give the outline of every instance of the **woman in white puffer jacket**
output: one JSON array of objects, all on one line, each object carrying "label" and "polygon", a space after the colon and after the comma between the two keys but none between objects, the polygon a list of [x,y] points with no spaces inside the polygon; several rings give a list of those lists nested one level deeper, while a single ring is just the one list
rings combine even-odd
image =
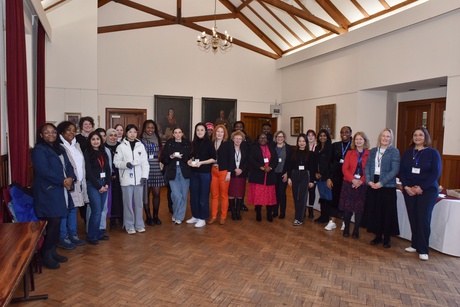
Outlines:
[{"label": "woman in white puffer jacket", "polygon": [[[126,125],[126,136],[121,142],[114,157],[114,164],[119,170],[120,182],[123,198],[123,217],[124,227],[129,235],[138,232],[145,232],[145,227],[143,219],[143,185],[146,184],[149,172],[149,168],[148,157],[144,145],[137,138],[138,128],[133,124]],[[134,211],[132,204],[134,199]]]}]

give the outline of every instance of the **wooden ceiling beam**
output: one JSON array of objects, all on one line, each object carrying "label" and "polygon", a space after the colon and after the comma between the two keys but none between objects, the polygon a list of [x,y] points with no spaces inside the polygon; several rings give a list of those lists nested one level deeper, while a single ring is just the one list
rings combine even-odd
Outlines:
[{"label": "wooden ceiling beam", "polygon": [[350,27],[352,27],[368,21],[375,18],[379,17],[395,10],[397,10],[405,6],[418,1],[419,0],[407,0],[404,2],[402,2],[390,8],[389,10],[381,11],[372,15],[369,15],[367,18],[359,20],[350,24]]},{"label": "wooden ceiling beam", "polygon": [[113,0],[98,0],[98,8],[99,8],[107,4]]},{"label": "wooden ceiling beam", "polygon": [[177,17],[160,11],[129,0],[113,0],[114,2],[136,9],[145,13],[159,17],[177,24]]},{"label": "wooden ceiling beam", "polygon": [[347,30],[343,28],[334,25],[322,19],[315,16],[308,12],[306,12],[284,2],[277,0],[257,0],[260,2],[264,2],[269,4],[277,8],[285,11],[319,26],[337,34],[342,34],[347,32]]},{"label": "wooden ceiling beam", "polygon": [[182,20],[186,20],[190,22],[199,22],[210,21],[219,20],[234,19],[236,18],[235,14],[231,13],[227,13],[229,14],[208,15],[200,16],[188,17],[182,18]]},{"label": "wooden ceiling beam", "polygon": [[241,11],[243,9],[245,9],[243,8],[247,6],[254,0],[245,0],[247,1],[241,0],[243,3],[239,6],[236,8],[235,12],[237,13]]},{"label": "wooden ceiling beam", "polygon": [[379,1],[387,11],[388,10],[391,8],[389,4],[384,0],[379,0]]},{"label": "wooden ceiling beam", "polygon": [[[271,58],[273,59],[277,59],[281,57],[281,55],[273,53],[258,47],[249,44],[240,40],[233,38],[232,42],[234,44],[252,51]],[[209,29],[194,23],[189,22],[184,19],[182,19],[182,25],[200,32],[204,32],[208,34],[208,35],[212,35],[212,31]],[[219,35],[224,36],[224,34],[218,32]]]},{"label": "wooden ceiling beam", "polygon": [[355,7],[362,13],[365,18],[368,18],[370,16],[368,12],[361,6],[357,0],[350,0]]},{"label": "wooden ceiling beam", "polygon": [[350,22],[337,8],[330,0],[316,0],[316,4],[317,2],[327,13],[335,22],[343,28],[347,30],[349,26]]},{"label": "wooden ceiling beam", "polygon": [[156,21],[150,21],[134,23],[105,26],[98,27],[98,34],[114,32],[130,30],[154,27],[172,25],[176,23],[170,21],[164,20],[158,20]]},{"label": "wooden ceiling beam", "polygon": [[[282,52],[281,48],[279,47],[269,38],[251,21],[244,14],[240,12],[238,12],[237,14],[236,12],[236,17],[242,22],[261,39],[264,43],[268,45],[268,47],[272,49],[277,55],[281,56]],[[230,12],[235,12],[235,8],[232,3],[228,0],[219,0],[226,8],[230,10]]]}]

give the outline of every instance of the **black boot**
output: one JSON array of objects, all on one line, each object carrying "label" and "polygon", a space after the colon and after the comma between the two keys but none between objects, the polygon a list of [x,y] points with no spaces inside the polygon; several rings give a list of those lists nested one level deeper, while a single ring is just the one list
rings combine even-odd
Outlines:
[{"label": "black boot", "polygon": [[161,225],[162,223],[158,216],[159,209],[154,209],[154,215],[152,219],[152,222],[156,225]]},{"label": "black boot", "polygon": [[350,224],[352,213],[350,212],[345,212],[344,215],[344,221],[345,227],[343,231],[343,236],[345,237],[349,237]]},{"label": "black boot", "polygon": [[261,207],[263,206],[259,205],[255,205],[256,216],[256,220],[259,222],[263,221],[262,220],[261,213]]},{"label": "black boot", "polygon": [[308,207],[308,218],[312,219],[313,217],[314,219],[313,208],[313,207]]},{"label": "black boot", "polygon": [[56,250],[56,246],[53,246],[51,250],[51,252],[53,259],[59,263],[64,263],[68,261],[68,258],[64,256],[58,254]]},{"label": "black boot", "polygon": [[320,217],[319,217],[313,221],[317,223],[327,223],[329,220],[329,218],[327,210],[328,210],[327,205],[325,200],[320,198],[319,201],[321,213]]},{"label": "black boot", "polygon": [[42,256],[41,258],[42,262],[43,266],[44,266],[49,269],[56,269],[60,268],[60,264],[53,258],[51,249],[47,250],[43,250],[43,249],[41,250]]},{"label": "black boot", "polygon": [[150,226],[154,226],[155,224],[152,219],[150,211],[149,204],[144,204],[144,209],[146,216],[146,218],[145,223]]},{"label": "black boot", "polygon": [[237,220],[236,206],[235,205],[236,201],[233,197],[233,199],[229,199],[229,211],[231,211],[232,219],[233,220]]},{"label": "black boot", "polygon": [[277,205],[273,206],[273,212],[272,216],[275,218],[279,216],[278,211],[279,213],[279,204],[275,204]]},{"label": "black boot", "polygon": [[370,241],[370,244],[373,245],[377,245],[381,243],[382,243],[383,239],[382,240],[382,236],[381,234],[377,234],[374,239]]},{"label": "black boot", "polygon": [[241,211],[246,211],[246,212],[250,210],[248,208],[242,201],[241,207]]},{"label": "black boot", "polygon": [[266,206],[267,216],[267,221],[272,222],[273,222],[273,206]]},{"label": "black boot", "polygon": [[389,235],[385,235],[384,238],[383,243],[383,247],[386,248],[391,248],[391,236]]},{"label": "black boot", "polygon": [[237,220],[242,220],[241,211],[241,207],[243,203],[243,199],[241,197],[240,199],[236,199],[236,214]]},{"label": "black boot", "polygon": [[355,224],[352,236],[354,238],[359,238],[359,229],[362,216],[362,214],[359,214],[355,213]]}]

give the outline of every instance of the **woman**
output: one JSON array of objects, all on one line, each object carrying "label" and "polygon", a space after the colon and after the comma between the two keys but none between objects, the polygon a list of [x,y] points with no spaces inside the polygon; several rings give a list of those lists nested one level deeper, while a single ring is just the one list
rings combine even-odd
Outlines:
[{"label": "woman", "polygon": [[216,161],[213,165],[212,169],[211,190],[211,194],[212,198],[211,203],[211,217],[208,221],[208,225],[217,221],[217,217],[219,201],[219,195],[221,198],[221,214],[219,222],[220,225],[224,225],[226,222],[229,204],[228,191],[231,175],[231,171],[229,163],[229,142],[227,142],[228,136],[228,132],[224,125],[217,125],[212,136],[213,145],[216,152]]},{"label": "woman", "polygon": [[33,150],[31,156],[34,169],[34,210],[37,217],[47,221],[45,238],[41,250],[41,254],[42,263],[46,268],[53,269],[58,269],[61,263],[68,261],[66,257],[59,255],[56,251],[56,246],[59,240],[61,218],[68,214],[68,208],[73,208],[73,203],[72,198],[69,192],[73,187],[73,183],[76,178],[71,164],[65,152],[57,141],[57,133],[56,128],[53,124],[47,123],[40,127],[37,133],[37,142]]},{"label": "woman", "polygon": [[314,153],[312,153],[307,146],[307,136],[301,132],[297,138],[296,148],[293,152],[288,173],[288,184],[292,187],[292,191],[295,209],[295,218],[292,226],[302,226],[305,215],[307,198],[308,196],[308,189],[313,186],[313,176],[310,177],[310,174],[314,174],[317,165]]},{"label": "woman", "polygon": [[190,182],[191,170],[187,163],[190,157],[191,149],[191,144],[184,136],[181,128],[177,127],[173,131],[173,137],[167,140],[161,154],[161,161],[165,166],[165,177],[171,188],[171,196],[173,204],[173,215],[172,220],[176,225],[180,225],[184,219],[186,211],[188,193]]},{"label": "woman", "polygon": [[368,187],[366,197],[365,212],[367,212],[367,231],[373,233],[377,236],[369,244],[376,245],[383,241],[383,248],[391,248],[391,235],[399,235],[399,228],[397,210],[396,179],[400,166],[400,157],[398,149],[392,146],[394,138],[394,135],[391,129],[387,129],[382,130],[379,136],[376,148],[371,149],[365,169],[365,176]]},{"label": "woman", "polygon": [[122,124],[116,124],[114,128],[116,130],[117,136],[117,140],[120,144],[122,142],[124,135],[124,128]]},{"label": "woman", "polygon": [[75,137],[76,133],[76,127],[71,121],[64,121],[58,125],[57,130],[61,146],[65,151],[73,168],[76,179],[74,182],[74,190],[70,192],[74,206],[73,208],[69,208],[66,215],[61,219],[59,247],[70,250],[75,249],[76,246],[81,246],[85,244],[84,241],[79,238],[77,232],[77,208],[82,206],[89,201],[87,193],[86,179],[86,175],[84,157],[79,145],[76,141]]},{"label": "woman", "polygon": [[137,232],[141,233],[145,232],[145,227],[143,219],[143,203],[142,199],[143,193],[143,187],[147,182],[149,171],[149,166],[147,154],[144,146],[137,138],[138,129],[136,125],[129,123],[126,127],[126,136],[122,143],[117,147],[117,151],[114,157],[114,165],[119,169],[120,175],[120,183],[122,191],[123,201],[123,225],[129,235],[135,234]]},{"label": "woman", "polygon": [[327,209],[328,203],[332,201],[332,194],[331,190],[327,187],[327,179],[329,178],[330,168],[330,163],[332,151],[332,143],[330,135],[328,131],[324,129],[321,129],[318,134],[317,146],[315,148],[315,153],[317,157],[317,167],[314,174],[316,182],[317,182],[318,190],[320,196],[318,201],[320,205],[321,215],[314,221],[317,223],[326,223],[329,221],[329,217],[327,213]]},{"label": "woman", "polygon": [[[335,218],[342,216],[338,209],[343,179],[343,175],[342,168],[347,151],[351,150],[352,138],[351,140],[352,130],[348,125],[341,128],[340,133],[341,141],[332,144],[331,163],[329,175],[330,176],[327,181],[327,186],[332,192],[332,201],[326,202],[326,208],[329,221],[325,228],[326,230],[330,231],[336,228]],[[344,230],[345,224],[343,221],[341,230]]]},{"label": "woman", "polygon": [[292,154],[292,149],[290,145],[285,142],[285,133],[282,131],[277,131],[274,136],[276,147],[275,147],[277,155],[278,163],[275,169],[275,186],[277,203],[274,208],[273,217],[277,217],[279,211],[279,219],[284,219],[286,211],[286,190],[288,182],[288,171],[290,167],[290,163]]},{"label": "woman", "polygon": [[339,210],[343,211],[344,220],[345,226],[343,232],[343,237],[349,237],[350,221],[354,212],[355,217],[355,223],[352,238],[359,238],[359,229],[364,207],[365,197],[367,188],[366,183],[366,179],[364,171],[367,161],[369,153],[369,140],[364,132],[356,132],[351,145],[351,150],[347,152],[343,164],[342,171],[344,175],[341,190],[339,206]]},{"label": "woman", "polygon": [[178,124],[175,117],[174,118],[175,113],[173,108],[170,108],[167,115],[160,122],[161,132],[162,130],[163,136],[163,140],[168,140],[172,135],[174,128],[178,126]]},{"label": "woman", "polygon": [[[145,223],[150,226],[161,225],[162,223],[158,216],[159,215],[160,197],[160,191],[161,187],[166,185],[163,174],[160,168],[159,157],[162,148],[162,144],[157,125],[153,120],[146,120],[142,125],[141,141],[144,145],[148,155],[149,173],[147,184],[144,188],[144,210],[146,214],[146,219]],[[151,215],[150,208],[150,202],[152,202],[153,208],[153,216]]]},{"label": "woman", "polygon": [[122,226],[123,209],[122,196],[120,181],[119,176],[119,171],[113,163],[114,158],[117,148],[120,143],[118,141],[118,135],[116,130],[112,128],[107,130],[107,136],[105,144],[105,147],[110,151],[110,155],[112,159],[112,165],[111,184],[108,193],[108,198],[110,222],[110,227],[115,228],[119,222]]},{"label": "woman", "polygon": [[441,172],[441,160],[439,152],[436,149],[428,147],[431,145],[431,138],[426,128],[422,127],[418,127],[413,131],[412,136],[411,148],[405,152],[401,160],[400,173],[400,177],[403,188],[403,193],[405,201],[412,232],[412,244],[404,250],[408,252],[417,252],[420,259],[425,261],[429,259],[429,239],[431,231],[430,227],[432,212],[439,194],[438,189],[438,182]]},{"label": "woman", "polygon": [[107,193],[110,183],[110,179],[111,173],[109,160],[104,147],[101,135],[98,132],[94,131],[89,134],[88,139],[87,149],[84,154],[85,162],[87,185],[87,189],[91,211],[89,217],[87,228],[87,242],[93,245],[99,244],[99,240],[107,240],[109,239],[100,228],[102,213],[107,197]]},{"label": "woman", "polygon": [[244,145],[245,136],[244,132],[237,130],[231,134],[231,139],[232,141],[229,146],[228,160],[229,168],[231,171],[231,177],[228,190],[230,210],[232,214],[232,220],[243,220],[240,213],[242,209],[243,201],[245,194],[246,184],[246,180],[248,176],[247,167],[248,169],[248,162],[250,154],[248,147]]},{"label": "woman", "polygon": [[206,225],[206,221],[209,217],[209,197],[210,189],[212,164],[216,163],[216,152],[211,141],[208,137],[205,124],[201,122],[195,125],[194,134],[194,138],[192,144],[192,148],[191,159],[189,159],[188,164],[191,168],[190,187],[190,204],[192,217],[185,222],[191,224],[195,224],[196,229]]},{"label": "woman", "polygon": [[[308,210],[308,218],[312,219],[313,217],[314,219],[313,208],[316,197],[316,180],[314,177],[314,173],[310,173],[311,177],[313,177],[313,186],[308,189],[308,202],[307,206]],[[316,133],[315,131],[310,129],[311,130],[308,130],[306,134],[308,142],[308,149],[312,152],[314,153],[317,144]]]},{"label": "woman", "polygon": [[267,220],[272,223],[273,219],[273,206],[277,204],[275,186],[275,174],[274,170],[278,164],[278,160],[275,148],[268,145],[267,135],[262,132],[257,137],[257,143],[252,146],[251,154],[249,162],[250,169],[249,178],[248,202],[255,205],[256,216],[256,220],[260,222],[261,220],[261,210],[262,206],[266,206],[267,214]]}]

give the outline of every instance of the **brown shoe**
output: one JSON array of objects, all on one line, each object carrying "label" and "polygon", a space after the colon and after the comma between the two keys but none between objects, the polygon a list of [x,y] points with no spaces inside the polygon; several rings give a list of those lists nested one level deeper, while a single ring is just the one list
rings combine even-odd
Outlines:
[{"label": "brown shoe", "polygon": [[226,219],[225,218],[221,218],[219,223],[221,224],[219,225],[224,225],[226,223]]},{"label": "brown shoe", "polygon": [[207,222],[207,224],[214,224],[212,223],[216,222],[216,218],[210,218]]}]

